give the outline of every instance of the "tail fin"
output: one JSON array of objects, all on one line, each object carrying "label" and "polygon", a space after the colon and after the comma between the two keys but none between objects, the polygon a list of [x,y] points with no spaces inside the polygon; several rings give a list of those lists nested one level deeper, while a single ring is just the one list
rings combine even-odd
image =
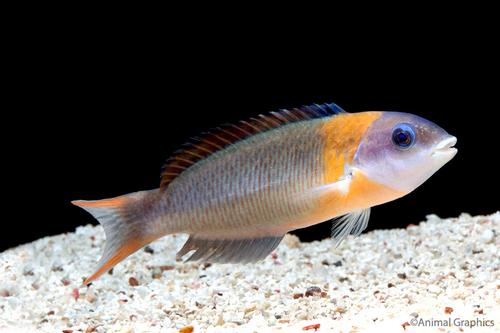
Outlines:
[{"label": "tail fin", "polygon": [[106,243],[104,252],[98,264],[98,268],[95,273],[84,281],[84,284],[88,284],[130,255],[152,241],[162,236],[149,233],[147,233],[148,228],[144,224],[148,222],[141,219],[140,204],[137,202],[144,199],[147,194],[154,191],[142,191],[107,199],[90,201],[82,200],[71,201],[73,204],[82,208],[93,215],[100,223],[104,228],[106,239]]}]

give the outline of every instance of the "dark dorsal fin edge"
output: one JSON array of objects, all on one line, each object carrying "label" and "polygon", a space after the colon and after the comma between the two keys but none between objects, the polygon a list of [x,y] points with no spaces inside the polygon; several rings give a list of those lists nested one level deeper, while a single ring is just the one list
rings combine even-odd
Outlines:
[{"label": "dark dorsal fin edge", "polygon": [[326,117],[345,112],[342,108],[333,103],[327,104],[316,104],[290,109],[282,109],[278,111],[271,112],[265,115],[261,114],[247,120],[243,120],[236,124],[225,124],[203,133],[199,136],[190,139],[187,143],[183,144],[181,149],[175,151],[162,168],[161,175],[160,189],[165,190],[170,183],[180,174],[199,161],[204,159],[217,151],[225,149],[228,146],[259,133],[265,132],[282,126],[288,124],[305,120]]}]

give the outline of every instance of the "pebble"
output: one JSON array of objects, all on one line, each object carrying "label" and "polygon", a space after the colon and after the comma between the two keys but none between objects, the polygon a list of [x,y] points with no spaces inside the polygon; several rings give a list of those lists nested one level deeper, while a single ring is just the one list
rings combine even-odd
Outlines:
[{"label": "pebble", "polygon": [[185,326],[179,329],[179,333],[192,333],[194,329],[195,328],[191,325],[187,325],[189,326]]},{"label": "pebble", "polygon": [[312,287],[308,287],[305,293],[305,296],[308,297],[312,296],[321,295],[321,288],[320,288],[316,286],[310,286]]},{"label": "pebble", "polygon": [[491,229],[485,229],[481,235],[480,240],[485,243],[488,244],[493,242],[495,235]]},{"label": "pebble", "polygon": [[139,284],[138,280],[136,278],[132,277],[130,277],[128,281],[130,286],[138,286]]},{"label": "pebble", "polygon": [[432,284],[427,287],[427,289],[428,291],[435,294],[438,294],[442,292],[442,289],[439,287],[435,285]]},{"label": "pebble", "polygon": [[85,298],[89,303],[94,303],[97,299],[97,297],[94,292],[92,288],[89,288],[86,293]]}]

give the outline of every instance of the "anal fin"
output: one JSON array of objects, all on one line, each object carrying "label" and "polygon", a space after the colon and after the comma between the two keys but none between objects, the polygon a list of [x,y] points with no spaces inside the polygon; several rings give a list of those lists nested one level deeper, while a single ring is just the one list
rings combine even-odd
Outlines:
[{"label": "anal fin", "polygon": [[177,254],[177,258],[181,258],[188,253],[194,250],[195,252],[185,261],[204,261],[214,263],[246,263],[255,262],[263,259],[278,246],[284,235],[278,236],[268,236],[259,238],[237,239],[205,239],[198,236],[191,235]]}]

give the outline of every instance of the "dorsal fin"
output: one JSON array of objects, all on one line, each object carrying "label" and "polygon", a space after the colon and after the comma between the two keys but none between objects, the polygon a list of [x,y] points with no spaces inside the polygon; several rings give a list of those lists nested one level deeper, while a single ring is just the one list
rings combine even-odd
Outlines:
[{"label": "dorsal fin", "polygon": [[271,112],[265,115],[261,114],[256,117],[245,120],[235,124],[225,124],[221,126],[204,133],[199,137],[195,137],[186,143],[168,159],[162,169],[160,188],[162,190],[166,189],[169,183],[180,174],[194,164],[217,151],[221,150],[232,144],[254,135],[260,133],[291,123],[311,119],[325,117],[344,112],[346,112],[334,103],[317,105],[316,104],[292,109],[283,109],[275,112]]}]

